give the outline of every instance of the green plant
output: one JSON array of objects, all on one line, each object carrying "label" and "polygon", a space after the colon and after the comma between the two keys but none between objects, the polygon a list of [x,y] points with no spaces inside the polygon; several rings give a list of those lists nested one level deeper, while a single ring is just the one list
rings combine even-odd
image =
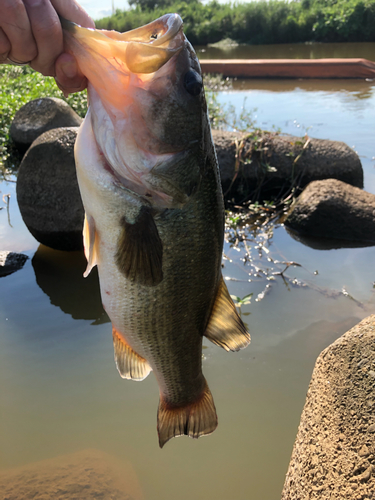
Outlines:
[{"label": "green plant", "polygon": [[17,153],[14,148],[9,136],[9,129],[13,118],[16,112],[21,106],[34,99],[42,97],[58,97],[65,100],[80,116],[84,116],[87,109],[87,96],[86,91],[71,95],[67,98],[65,98],[52,77],[45,77],[26,66],[22,67],[0,65],[0,168],[3,176],[8,175],[14,171],[19,160]]}]

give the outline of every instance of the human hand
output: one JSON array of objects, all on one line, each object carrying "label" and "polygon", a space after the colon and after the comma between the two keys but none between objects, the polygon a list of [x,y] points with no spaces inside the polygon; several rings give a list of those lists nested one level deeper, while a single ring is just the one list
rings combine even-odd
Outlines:
[{"label": "human hand", "polygon": [[62,30],[58,15],[83,26],[93,28],[95,23],[75,0],[0,0],[0,64],[12,62],[18,64],[27,63],[34,69],[46,76],[54,76],[58,85],[65,95],[84,89],[88,81],[80,71],[74,57],[64,52]]}]

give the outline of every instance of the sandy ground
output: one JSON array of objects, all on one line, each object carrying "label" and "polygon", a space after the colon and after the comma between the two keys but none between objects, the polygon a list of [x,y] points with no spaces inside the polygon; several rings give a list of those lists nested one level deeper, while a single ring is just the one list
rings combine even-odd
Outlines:
[{"label": "sandy ground", "polygon": [[323,351],[316,362],[284,486],[281,500],[375,500],[375,315],[372,315],[354,327]]},{"label": "sandy ground", "polygon": [[85,450],[77,453],[35,463],[17,468],[0,471],[0,500],[90,500],[94,499],[111,500],[142,500],[141,490],[131,464],[120,462],[108,454],[95,450]]}]

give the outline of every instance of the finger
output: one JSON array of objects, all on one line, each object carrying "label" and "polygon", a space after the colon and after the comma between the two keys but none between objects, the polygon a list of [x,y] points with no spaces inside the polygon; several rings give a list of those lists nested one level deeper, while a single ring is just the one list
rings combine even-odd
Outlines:
[{"label": "finger", "polygon": [[59,55],[63,52],[63,38],[61,25],[57,14],[55,10],[52,6],[49,0],[24,0],[34,38],[37,46],[38,52],[37,56],[29,66],[46,76],[55,76],[55,61]]},{"label": "finger", "polygon": [[9,41],[11,47],[8,56],[17,61],[22,62],[32,61],[37,55],[37,47],[32,32],[27,12],[23,3],[21,0],[2,0],[0,4],[0,26]]},{"label": "finger", "polygon": [[8,54],[10,52],[11,46],[8,38],[5,34],[1,27],[0,29],[0,64],[2,63],[6,63]]},{"label": "finger", "polygon": [[84,27],[95,28],[95,24],[91,17],[87,14],[85,10],[74,0],[50,0],[57,13],[66,19],[71,21]]},{"label": "finger", "polygon": [[77,92],[82,90],[86,88],[87,84],[87,80],[80,70],[74,57],[70,54],[64,53],[57,59],[55,67],[56,71],[56,75],[55,79],[58,86],[63,92],[66,97],[71,93]]}]

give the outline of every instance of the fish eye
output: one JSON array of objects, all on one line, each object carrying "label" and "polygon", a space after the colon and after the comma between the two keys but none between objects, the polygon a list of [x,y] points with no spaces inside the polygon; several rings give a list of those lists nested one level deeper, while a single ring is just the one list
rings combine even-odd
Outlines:
[{"label": "fish eye", "polygon": [[184,86],[187,92],[193,96],[195,97],[199,95],[201,92],[203,88],[203,84],[202,77],[195,71],[191,69],[185,74],[184,81]]}]

